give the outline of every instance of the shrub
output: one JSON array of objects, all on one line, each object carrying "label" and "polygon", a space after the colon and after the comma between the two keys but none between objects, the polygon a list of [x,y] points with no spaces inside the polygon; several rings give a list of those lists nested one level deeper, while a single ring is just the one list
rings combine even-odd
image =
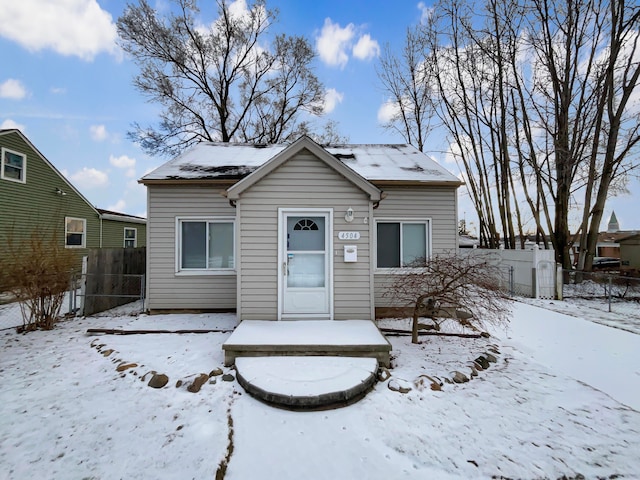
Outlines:
[{"label": "shrub", "polygon": [[26,240],[17,240],[15,236],[10,235],[7,242],[7,249],[8,253],[2,265],[3,277],[2,282],[20,303],[23,320],[22,331],[28,331],[42,329],[48,330],[53,328],[55,322],[59,315],[65,294],[69,288],[76,260],[74,253],[66,249],[56,233],[46,233],[37,227]]},{"label": "shrub", "polygon": [[[435,256],[429,260],[421,259],[414,263],[414,268],[393,274],[392,279],[385,296],[390,298],[397,306],[413,308],[413,328],[412,343],[418,343],[418,332],[420,328],[440,330],[440,318],[450,318],[469,328],[476,330],[486,329],[486,325],[504,325],[509,322],[510,314],[508,294],[503,287],[502,272],[490,256],[477,255],[471,256],[451,254]],[[432,325],[419,324],[419,318],[430,318]]]}]

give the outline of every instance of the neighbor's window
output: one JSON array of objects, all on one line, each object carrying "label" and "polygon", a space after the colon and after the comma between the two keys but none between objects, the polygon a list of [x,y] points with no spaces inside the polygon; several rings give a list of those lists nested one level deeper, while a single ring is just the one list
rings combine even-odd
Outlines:
[{"label": "neighbor's window", "polygon": [[430,221],[377,221],[377,268],[395,268],[422,265],[429,255],[429,233]]},{"label": "neighbor's window", "polygon": [[1,164],[0,175],[2,179],[23,183],[26,183],[26,155],[8,149],[2,148],[1,153]]},{"label": "neighbor's window", "polygon": [[179,225],[179,257],[178,270],[231,270],[235,268],[234,253],[234,221],[227,219],[204,219],[190,220],[183,219],[178,221]]},{"label": "neighbor's window", "polygon": [[65,219],[65,246],[71,248],[84,248],[86,244],[86,219],[67,217]]},{"label": "neighbor's window", "polygon": [[124,230],[124,247],[129,247],[133,248],[136,247],[137,243],[137,229],[135,228],[125,227]]}]

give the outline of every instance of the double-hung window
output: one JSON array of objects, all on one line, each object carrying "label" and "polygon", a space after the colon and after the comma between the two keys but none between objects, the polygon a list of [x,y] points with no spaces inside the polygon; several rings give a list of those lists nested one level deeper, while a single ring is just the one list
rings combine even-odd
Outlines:
[{"label": "double-hung window", "polygon": [[137,244],[137,229],[129,227],[124,227],[124,248],[135,248]]},{"label": "double-hung window", "polygon": [[178,240],[177,263],[177,272],[218,272],[233,271],[235,267],[235,243],[234,239],[235,223],[233,219],[221,218],[182,218],[177,221]]},{"label": "double-hung window", "polygon": [[68,248],[84,248],[86,245],[86,220],[81,218],[65,217],[65,246]]},{"label": "double-hung window", "polygon": [[4,148],[2,148],[0,154],[0,178],[21,183],[26,183],[26,155],[21,153]]},{"label": "double-hung window", "polygon": [[426,260],[430,257],[430,220],[407,220],[397,221],[378,220],[376,224],[376,243],[377,247],[376,264],[377,269],[412,267],[418,267],[424,265]]}]

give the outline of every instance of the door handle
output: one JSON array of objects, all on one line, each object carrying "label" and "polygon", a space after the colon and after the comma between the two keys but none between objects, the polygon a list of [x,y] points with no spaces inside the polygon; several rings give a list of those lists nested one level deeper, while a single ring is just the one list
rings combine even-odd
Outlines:
[{"label": "door handle", "polygon": [[285,260],[282,265],[282,272],[283,276],[286,276],[287,274],[287,263]]}]

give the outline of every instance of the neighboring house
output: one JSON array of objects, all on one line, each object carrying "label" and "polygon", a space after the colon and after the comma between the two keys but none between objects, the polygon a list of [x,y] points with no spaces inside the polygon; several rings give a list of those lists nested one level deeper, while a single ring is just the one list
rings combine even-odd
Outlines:
[{"label": "neighboring house", "polygon": [[146,219],[139,217],[97,208],[97,210],[102,220],[102,247],[124,247],[128,248],[142,247],[146,246]]},{"label": "neighboring house", "polygon": [[619,240],[620,248],[620,256],[621,264],[620,268],[621,272],[627,272],[640,277],[640,234],[633,234]]},{"label": "neighboring house", "polygon": [[238,320],[323,319],[371,319],[379,309],[393,304],[383,296],[385,283],[414,260],[457,249],[457,198],[458,178],[410,145],[353,145],[322,147],[304,136],[292,144],[270,146],[202,143],[148,174],[139,181],[148,187],[147,309],[153,312],[176,310],[237,310]]},{"label": "neighboring house", "polygon": [[[621,240],[639,232],[635,230],[621,230],[615,212],[612,212],[608,222],[607,232],[599,232],[595,255],[596,259],[621,259],[621,247],[620,240]],[[573,243],[571,251],[574,259],[574,265],[577,261],[579,252],[580,235],[575,235],[573,239]]]},{"label": "neighboring house", "polygon": [[86,254],[88,248],[105,247],[146,246],[146,219],[97,209],[69,182],[18,129],[0,130],[0,221],[0,263],[8,257],[8,242],[19,248],[36,232],[46,235],[56,235],[62,245],[77,252],[79,257]]}]

